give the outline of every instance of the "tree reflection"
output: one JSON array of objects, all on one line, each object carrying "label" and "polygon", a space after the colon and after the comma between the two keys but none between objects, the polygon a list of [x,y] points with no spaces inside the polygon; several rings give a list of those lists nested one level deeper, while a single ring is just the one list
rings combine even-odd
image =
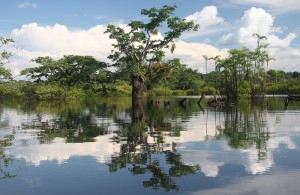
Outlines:
[{"label": "tree reflection", "polygon": [[[73,104],[64,104],[61,102],[52,102],[45,104],[45,102],[40,102],[36,108],[37,111],[36,116],[33,120],[26,123],[23,123],[22,128],[27,129],[37,129],[44,130],[38,134],[40,143],[50,143],[57,137],[65,138],[66,143],[76,143],[93,142],[95,137],[108,134],[108,124],[97,119],[97,113],[101,113],[98,115],[103,115],[104,112],[107,116],[113,115],[116,111],[117,107],[112,105],[107,105],[107,103],[97,104],[85,104],[85,106],[80,105],[79,107]],[[49,110],[45,110],[46,105],[55,115],[48,117],[45,113],[49,113]],[[58,109],[53,111],[53,107]]]},{"label": "tree reflection", "polygon": [[[134,175],[146,174],[150,175],[150,179],[143,181],[143,187],[151,187],[154,189],[158,189],[163,188],[167,191],[174,190],[178,190],[179,186],[175,183],[175,178],[191,174],[195,174],[200,168],[197,164],[196,166],[186,165],[181,162],[181,155],[175,151],[176,146],[174,143],[171,147],[167,144],[164,141],[162,133],[150,134],[146,131],[143,130],[145,126],[138,124],[133,124],[126,134],[119,135],[115,139],[115,141],[119,141],[119,137],[126,137],[126,140],[123,140],[120,152],[118,156],[113,158],[109,165],[109,169],[111,172],[115,172],[128,166],[128,170]],[[149,142],[149,138],[154,138],[155,142]],[[161,157],[160,158],[156,156],[157,154]]]},{"label": "tree reflection", "polygon": [[225,111],[225,122],[223,132],[224,136],[225,134],[229,139],[229,143],[230,147],[234,148],[238,148],[247,149],[253,146],[255,146],[258,151],[258,160],[263,160],[267,158],[267,142],[269,139],[271,134],[268,129],[266,118],[266,113],[264,109],[265,101],[259,101],[253,102],[247,101],[249,102],[242,102],[233,107],[231,107]]},{"label": "tree reflection", "polygon": [[[130,102],[118,101],[111,99],[97,102],[89,101],[75,104],[63,102],[41,102],[31,105],[30,109],[22,111],[30,113],[33,119],[23,124],[22,129],[37,129],[42,131],[32,131],[38,134],[38,140],[41,144],[50,143],[57,137],[61,137],[67,142],[77,143],[92,142],[102,135],[111,134],[108,140],[119,147],[117,155],[111,152],[111,160],[108,164],[109,172],[117,172],[122,169],[128,170],[133,175],[142,175],[147,178],[141,184],[146,188],[173,190],[179,190],[177,178],[194,174],[201,170],[200,163],[204,173],[203,159],[196,156],[189,157],[196,163],[192,165],[185,162],[186,157],[179,148],[175,142],[167,141],[182,137],[184,143],[207,141],[216,136],[228,137],[230,147],[246,149],[255,147],[258,152],[258,160],[267,159],[267,142],[270,136],[266,122],[265,108],[264,104],[247,102],[238,104],[234,106],[220,110],[213,108],[198,108],[197,99],[187,99],[185,103],[185,108],[179,105],[179,99],[173,99],[169,105],[159,104],[153,104],[149,101],[142,105],[143,111],[133,112]],[[6,136],[1,142],[0,150],[1,164],[1,173],[4,178],[15,177],[12,173],[7,174],[8,166],[14,163],[12,159],[4,155],[4,148],[15,138]],[[196,118],[196,130],[192,129],[192,135],[201,136],[197,133],[202,133],[206,130],[207,139],[185,136],[184,130],[192,117]],[[197,155],[208,152],[202,147]],[[209,129],[208,124],[213,128],[212,134],[207,133]],[[24,144],[27,144],[25,139]]]},{"label": "tree reflection", "polygon": [[11,157],[4,154],[4,148],[12,145],[11,141],[12,142],[14,138],[14,136],[12,135],[7,135],[3,137],[0,137],[0,180],[10,179],[11,178],[15,178],[16,176],[16,174],[15,173],[11,173],[15,171],[15,170],[11,168],[14,167],[16,163],[15,164],[15,160]]},{"label": "tree reflection", "polygon": [[143,121],[136,117],[136,113],[141,113],[140,111],[136,112],[137,107],[133,108],[133,113],[132,123],[120,123],[120,125],[118,133],[113,140],[115,142],[121,143],[120,154],[112,159],[109,165],[109,169],[112,173],[129,166],[128,170],[134,175],[139,175],[144,174],[150,177],[148,180],[143,181],[143,186],[147,188],[159,189],[163,188],[167,191],[174,190],[179,190],[179,187],[176,183],[175,178],[195,173],[200,170],[199,165],[186,165],[182,162],[181,155],[176,150],[176,144],[165,143],[165,136],[175,137],[179,137],[182,129],[180,125],[174,123],[168,122],[168,118],[173,117],[178,118],[177,114],[183,114],[177,111],[180,106],[163,107],[165,106],[147,104],[147,110],[143,108],[142,113],[146,113],[143,117]]}]

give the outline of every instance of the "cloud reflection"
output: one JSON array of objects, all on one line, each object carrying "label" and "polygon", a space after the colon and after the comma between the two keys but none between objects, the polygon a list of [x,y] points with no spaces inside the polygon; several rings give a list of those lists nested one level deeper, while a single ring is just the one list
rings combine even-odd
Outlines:
[{"label": "cloud reflection", "polygon": [[[220,139],[216,139],[220,134],[215,122],[205,122],[204,116],[193,116],[188,122],[184,123],[184,131],[181,131],[179,137],[173,137],[164,135],[164,151],[171,150],[172,145],[176,144],[176,152],[180,154],[182,163],[188,165],[199,165],[205,176],[210,177],[217,177],[219,173],[219,168],[227,164],[236,164],[244,166],[246,171],[252,174],[261,174],[269,170],[275,164],[274,161],[273,153],[279,150],[283,146],[289,149],[296,149],[297,145],[293,141],[287,132],[296,132],[298,127],[292,125],[283,135],[281,128],[283,124],[278,125],[275,123],[276,117],[271,113],[266,116],[268,120],[268,132],[277,132],[276,136],[271,136],[267,141],[265,147],[261,149],[257,149],[255,145],[248,148],[233,148],[229,146],[229,140],[225,137]],[[112,133],[95,137],[94,142],[76,143],[66,143],[66,140],[62,138],[55,138],[51,143],[43,144],[39,144],[38,139],[35,132],[25,134],[29,144],[25,146],[16,141],[15,140],[14,144],[6,149],[5,153],[20,159],[25,159],[25,161],[39,167],[42,161],[55,161],[59,164],[66,162],[72,157],[77,156],[91,156],[95,158],[98,163],[110,163],[112,159],[120,154],[121,142],[113,142],[112,139],[116,134]],[[7,110],[4,115],[7,120],[9,120],[15,124],[24,121],[24,115]],[[154,144],[158,141],[148,134],[147,141],[150,144]],[[289,115],[282,115],[282,121],[287,121],[294,120]],[[218,122],[223,125],[225,119],[221,116]],[[141,151],[142,146],[136,146],[137,152]],[[16,139],[21,138],[16,131]],[[26,121],[33,116],[27,116]]]},{"label": "cloud reflection", "polygon": [[78,143],[66,143],[63,138],[55,138],[51,144],[34,145],[30,145],[26,147],[20,146],[13,146],[9,148],[6,152],[7,154],[15,156],[17,158],[22,158],[26,160],[26,162],[30,163],[36,166],[40,165],[42,161],[50,161],[55,160],[59,164],[68,161],[71,157],[78,156],[91,156],[95,158],[100,163],[105,163],[110,162],[113,155],[118,155],[120,147],[119,144],[114,143],[110,142],[113,135],[106,135],[104,136],[100,136],[95,138],[96,142]]}]

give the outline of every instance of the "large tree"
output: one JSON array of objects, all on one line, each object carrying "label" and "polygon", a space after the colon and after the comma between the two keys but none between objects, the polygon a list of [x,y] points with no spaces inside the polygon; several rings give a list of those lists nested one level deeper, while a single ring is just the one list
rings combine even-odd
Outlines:
[{"label": "large tree", "polygon": [[106,80],[110,73],[107,69],[107,64],[103,62],[97,61],[94,57],[90,56],[67,55],[62,58],[58,60],[55,60],[50,57],[39,57],[32,60],[34,62],[40,65],[40,66],[25,69],[21,71],[21,74],[29,77],[36,82],[45,81],[52,83],[57,83],[61,85],[66,86],[70,88],[74,86],[78,86],[82,87],[86,89],[90,89],[96,83],[100,83]]},{"label": "large tree", "polygon": [[[172,53],[175,48],[174,39],[178,38],[185,31],[198,29],[198,25],[196,25],[191,21],[187,21],[178,17],[173,16],[174,14],[174,10],[178,7],[165,5],[160,9],[152,8],[148,10],[146,9],[142,9],[141,14],[148,17],[148,22],[138,21],[132,21],[128,24],[128,28],[123,28],[112,25],[108,25],[106,32],[110,34],[110,39],[114,39],[116,41],[113,45],[114,49],[109,57],[115,64],[118,68],[125,69],[131,78],[133,102],[138,99],[143,99],[144,84],[148,77],[147,72],[152,72],[148,70],[162,62],[162,59],[165,53],[165,49],[169,49]],[[160,29],[163,33],[163,36],[159,33]]]}]

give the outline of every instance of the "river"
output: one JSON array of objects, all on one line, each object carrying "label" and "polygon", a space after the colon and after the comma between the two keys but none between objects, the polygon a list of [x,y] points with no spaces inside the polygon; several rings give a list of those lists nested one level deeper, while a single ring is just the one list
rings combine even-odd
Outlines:
[{"label": "river", "polygon": [[[66,194],[207,194],[299,194],[300,166],[300,102],[291,102],[288,107],[284,107],[283,97],[268,97],[263,101],[243,101],[225,108],[207,107],[205,98],[199,106],[195,97],[189,97],[183,105],[179,105],[180,97],[168,97],[164,98],[156,98],[152,101],[145,99],[144,104],[145,116],[142,121],[132,123],[132,111],[130,98],[115,98],[89,99],[73,101],[55,101],[39,102],[11,100],[1,100],[0,106],[0,195]],[[158,100],[167,100],[170,104],[155,103]]]}]

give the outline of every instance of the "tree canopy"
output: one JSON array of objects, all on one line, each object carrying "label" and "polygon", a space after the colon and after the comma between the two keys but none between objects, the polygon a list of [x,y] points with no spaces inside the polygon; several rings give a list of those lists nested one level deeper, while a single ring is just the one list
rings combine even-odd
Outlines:
[{"label": "tree canopy", "polygon": [[46,57],[39,57],[32,60],[34,62],[40,65],[40,66],[25,69],[21,71],[21,75],[25,75],[29,77],[36,82],[46,81],[52,83],[57,83],[68,87],[69,88],[77,85],[85,87],[89,87],[92,83],[99,82],[104,79],[108,77],[109,71],[105,69],[107,68],[107,64],[103,62],[97,61],[94,57],[88,56],[82,56],[68,55],[58,60],[55,60],[48,56]]},{"label": "tree canopy", "polygon": [[[178,7],[165,5],[160,9],[152,8],[148,10],[142,8],[141,15],[148,16],[149,22],[137,21],[132,21],[127,25],[128,29],[117,27],[114,25],[108,25],[106,33],[109,33],[110,39],[114,39],[117,43],[113,44],[114,49],[109,57],[113,61],[115,66],[125,70],[130,76],[132,80],[133,93],[133,97],[140,98],[143,96],[144,82],[148,77],[147,72],[156,64],[161,62],[165,52],[163,49],[168,49],[172,52],[174,51],[175,47],[174,39],[178,38],[185,31],[198,29],[198,25],[196,25],[191,21],[187,21],[178,17],[173,16],[174,14],[174,10]],[[158,32],[163,26],[166,23],[166,29],[163,35]]]}]

